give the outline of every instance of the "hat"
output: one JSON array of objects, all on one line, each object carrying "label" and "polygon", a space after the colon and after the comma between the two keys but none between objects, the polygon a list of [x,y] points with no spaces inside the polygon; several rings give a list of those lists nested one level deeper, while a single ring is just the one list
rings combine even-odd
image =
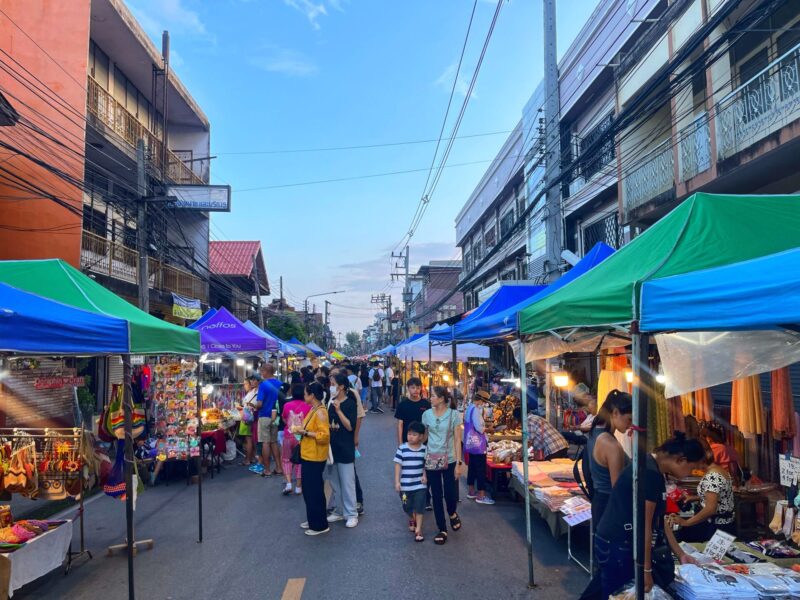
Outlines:
[{"label": "hat", "polygon": [[473,397],[473,401],[477,401],[488,402],[490,401],[490,395],[487,391],[483,390],[478,390]]}]

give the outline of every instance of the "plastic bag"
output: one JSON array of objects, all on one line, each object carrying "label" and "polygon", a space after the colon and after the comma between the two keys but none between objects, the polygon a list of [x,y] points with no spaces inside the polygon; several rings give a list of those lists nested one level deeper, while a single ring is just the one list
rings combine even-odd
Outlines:
[{"label": "plastic bag", "polygon": [[[624,590],[610,596],[609,595],[609,600],[635,600],[636,596],[635,585],[632,583],[624,589]],[[645,600],[672,600],[672,597],[657,585],[654,585],[650,592],[645,594]]]},{"label": "plastic bag", "polygon": [[221,457],[223,461],[230,462],[235,460],[237,453],[237,449],[236,445],[234,441],[230,439],[226,441],[226,449],[224,453],[222,453]]}]

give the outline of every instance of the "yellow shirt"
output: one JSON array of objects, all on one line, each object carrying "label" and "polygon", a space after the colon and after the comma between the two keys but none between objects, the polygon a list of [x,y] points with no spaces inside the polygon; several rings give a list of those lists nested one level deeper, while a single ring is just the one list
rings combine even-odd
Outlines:
[{"label": "yellow shirt", "polygon": [[304,429],[308,432],[315,432],[317,437],[303,436],[301,440],[301,459],[308,461],[321,462],[327,460],[330,439],[329,420],[327,411],[322,405],[316,409],[312,409],[304,423]]}]

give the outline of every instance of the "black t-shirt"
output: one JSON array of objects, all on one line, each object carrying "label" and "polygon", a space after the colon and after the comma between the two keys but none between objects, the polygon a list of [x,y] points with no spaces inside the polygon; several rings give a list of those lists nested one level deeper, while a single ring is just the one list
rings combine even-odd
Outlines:
[{"label": "black t-shirt", "polygon": [[355,428],[357,420],[357,413],[356,402],[352,394],[348,394],[347,399],[341,403],[341,411],[349,421],[353,430],[349,431],[343,426],[335,409],[332,404],[329,409],[331,428],[330,435],[331,439],[330,444],[334,462],[345,464],[353,463],[355,459],[355,444],[354,440]]},{"label": "black t-shirt", "polygon": [[[629,464],[621,473],[612,491],[608,505],[595,533],[609,541],[620,543],[628,542],[632,544],[633,534],[631,526],[633,522],[633,465]],[[645,479],[645,500],[656,503],[656,508],[653,518],[653,529],[658,530],[662,529],[666,502],[666,489],[664,477],[658,469],[656,461],[648,454],[646,458]]]},{"label": "black t-shirt", "polygon": [[403,425],[403,442],[407,442],[407,436],[409,425],[415,421],[422,422],[422,416],[425,411],[431,408],[430,402],[423,398],[415,402],[404,396],[396,408],[395,418],[402,421]]}]

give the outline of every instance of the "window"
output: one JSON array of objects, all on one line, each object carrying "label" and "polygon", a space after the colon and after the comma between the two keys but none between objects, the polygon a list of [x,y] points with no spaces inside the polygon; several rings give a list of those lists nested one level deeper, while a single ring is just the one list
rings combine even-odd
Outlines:
[{"label": "window", "polygon": [[473,245],[472,253],[474,261],[476,268],[482,257],[482,244],[480,240],[476,240]]},{"label": "window", "polygon": [[597,242],[602,242],[615,249],[620,248],[623,240],[622,229],[619,224],[618,217],[618,213],[615,209],[611,214],[583,228],[583,249],[584,253],[589,252]]},{"label": "window", "polygon": [[504,240],[509,233],[514,223],[514,209],[512,208],[501,217],[500,224],[500,238]]},{"label": "window", "polygon": [[107,90],[109,89],[109,61],[108,57],[94,42],[90,42],[89,55],[89,62],[88,66],[90,75],[101,87]]},{"label": "window", "polygon": [[484,233],[484,244],[487,250],[495,246],[496,242],[496,229],[494,225],[490,226]]},{"label": "window", "polygon": [[85,204],[83,207],[83,229],[101,237],[105,238],[107,227],[106,213],[91,206]]},{"label": "window", "polygon": [[580,150],[581,160],[578,173],[584,180],[588,180],[605,166],[613,161],[615,156],[615,147],[614,138],[610,131],[613,123],[613,115],[609,115],[603,119],[578,142]]}]

